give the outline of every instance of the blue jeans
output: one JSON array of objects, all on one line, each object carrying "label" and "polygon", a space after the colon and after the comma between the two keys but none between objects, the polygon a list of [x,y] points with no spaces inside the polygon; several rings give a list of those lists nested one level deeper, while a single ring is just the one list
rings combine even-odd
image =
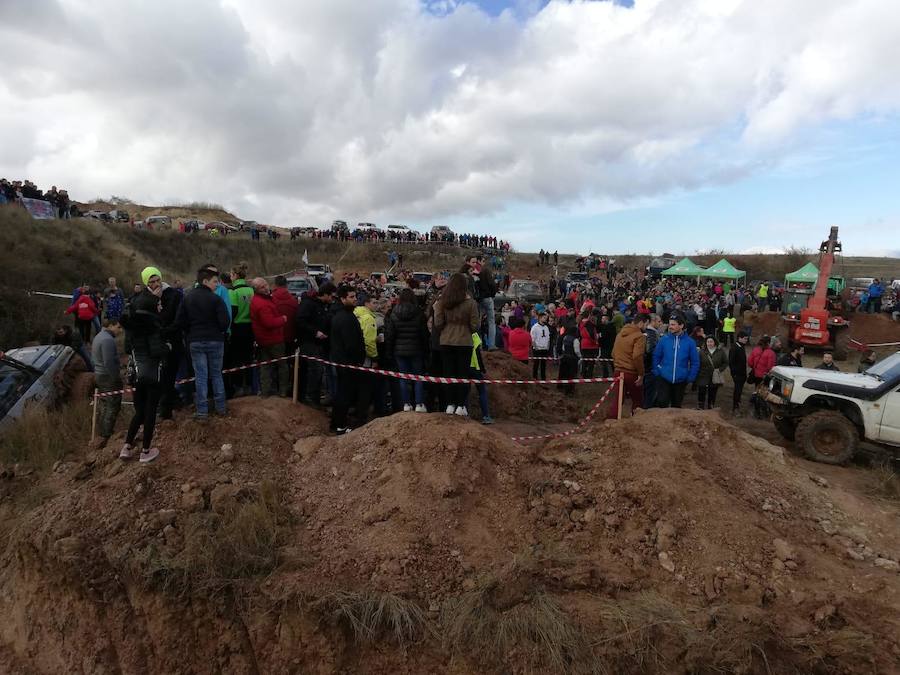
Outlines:
[{"label": "blue jeans", "polygon": [[212,380],[213,397],[216,411],[221,414],[225,414],[225,390],[222,372],[224,356],[224,343],[216,341],[200,341],[190,343],[190,353],[196,379],[195,384],[195,393],[196,415],[200,417],[207,417],[209,412],[208,403],[209,390],[208,383]]},{"label": "blue jeans", "polygon": [[[399,372],[420,375],[424,373],[424,365],[422,356],[395,356]],[[410,397],[410,380],[401,379],[399,384],[403,405],[412,404]],[[424,383],[420,381],[415,381],[414,385],[415,405],[424,404],[425,399],[424,394]]]},{"label": "blue jeans", "polygon": [[485,341],[487,349],[494,349],[496,345],[496,312],[493,297],[489,298],[482,298],[479,302],[481,312],[487,316],[487,336]]}]

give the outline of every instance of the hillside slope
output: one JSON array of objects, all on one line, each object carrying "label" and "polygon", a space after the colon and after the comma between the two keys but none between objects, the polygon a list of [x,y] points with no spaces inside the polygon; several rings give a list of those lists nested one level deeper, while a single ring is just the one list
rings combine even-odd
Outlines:
[{"label": "hillside slope", "polygon": [[[151,232],[131,229],[128,225],[84,219],[65,221],[34,221],[16,207],[0,206],[0,246],[4,262],[0,283],[0,347],[17,346],[29,340],[47,340],[53,327],[61,321],[66,300],[28,294],[31,290],[65,293],[84,283],[103,285],[109,276],[115,276],[123,288],[129,289],[144,266],[152,264],[161,269],[168,283],[180,279],[188,286],[199,266],[211,261],[226,269],[240,261],[248,261],[252,275],[273,275],[301,267],[303,252],[308,250],[311,262],[327,262],[339,273],[354,271],[368,273],[386,269],[388,251],[399,246],[392,244],[357,244],[315,239],[250,241],[245,233],[214,239],[205,234],[185,235],[178,232]],[[468,251],[448,245],[402,245],[405,268],[425,271],[456,270]],[[746,270],[750,279],[777,278],[807,262],[803,255],[737,255],[728,257],[738,268]],[[900,276],[900,260],[888,258],[846,258],[838,269],[847,276]],[[513,277],[546,278],[549,269],[537,266],[534,253],[511,253],[507,269]],[[138,216],[164,212],[175,217],[236,220],[232,214],[200,208],[131,209]],[[625,268],[645,266],[649,255],[614,255]],[[560,272],[574,269],[575,255],[560,255]],[[694,256],[695,262],[712,265],[717,256]],[[566,249],[565,237],[560,238],[560,249]],[[604,252],[598,241],[597,252]]]}]

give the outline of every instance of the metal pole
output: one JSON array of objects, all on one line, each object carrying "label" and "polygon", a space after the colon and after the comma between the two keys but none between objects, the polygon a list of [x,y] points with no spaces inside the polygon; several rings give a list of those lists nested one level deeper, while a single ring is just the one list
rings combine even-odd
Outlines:
[{"label": "metal pole", "polygon": [[618,412],[617,419],[620,420],[622,419],[622,413],[624,393],[624,374],[620,373],[618,378]]},{"label": "metal pole", "polygon": [[295,350],[294,361],[293,386],[293,403],[298,403],[299,383],[299,367],[300,361],[299,352],[299,348]]},{"label": "metal pole", "polygon": [[99,389],[95,388],[93,398],[93,410],[92,414],[91,437],[92,443],[95,439],[96,428],[98,409],[98,402],[99,398],[98,394],[98,390]]}]

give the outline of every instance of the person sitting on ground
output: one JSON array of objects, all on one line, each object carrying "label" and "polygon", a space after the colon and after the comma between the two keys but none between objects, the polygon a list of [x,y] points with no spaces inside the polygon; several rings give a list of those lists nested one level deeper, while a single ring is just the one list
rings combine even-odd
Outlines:
[{"label": "person sitting on ground", "polygon": [[833,355],[831,352],[824,352],[822,359],[822,363],[815,368],[824,370],[840,372],[840,370],[834,362]]}]

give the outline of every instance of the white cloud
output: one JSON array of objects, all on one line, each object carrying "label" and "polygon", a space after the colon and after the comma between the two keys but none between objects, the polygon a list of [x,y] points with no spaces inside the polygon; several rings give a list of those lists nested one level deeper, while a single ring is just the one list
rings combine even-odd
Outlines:
[{"label": "white cloud", "polygon": [[151,202],[162,198],[203,199],[249,210],[246,215],[280,223],[321,222],[337,217],[397,221],[496,213],[511,203],[573,206],[594,201],[632,203],[672,191],[731,181],[788,156],[799,132],[817,124],[862,115],[894,115],[900,107],[900,61],[892,56],[900,30],[900,4],[881,0],[638,0],[632,9],[611,2],[555,1],[540,10],[528,0],[492,19],[473,4],[456,0],[221,0],[155,0],[8,0],[0,35],[0,174],[65,185],[79,197],[116,193]]}]

